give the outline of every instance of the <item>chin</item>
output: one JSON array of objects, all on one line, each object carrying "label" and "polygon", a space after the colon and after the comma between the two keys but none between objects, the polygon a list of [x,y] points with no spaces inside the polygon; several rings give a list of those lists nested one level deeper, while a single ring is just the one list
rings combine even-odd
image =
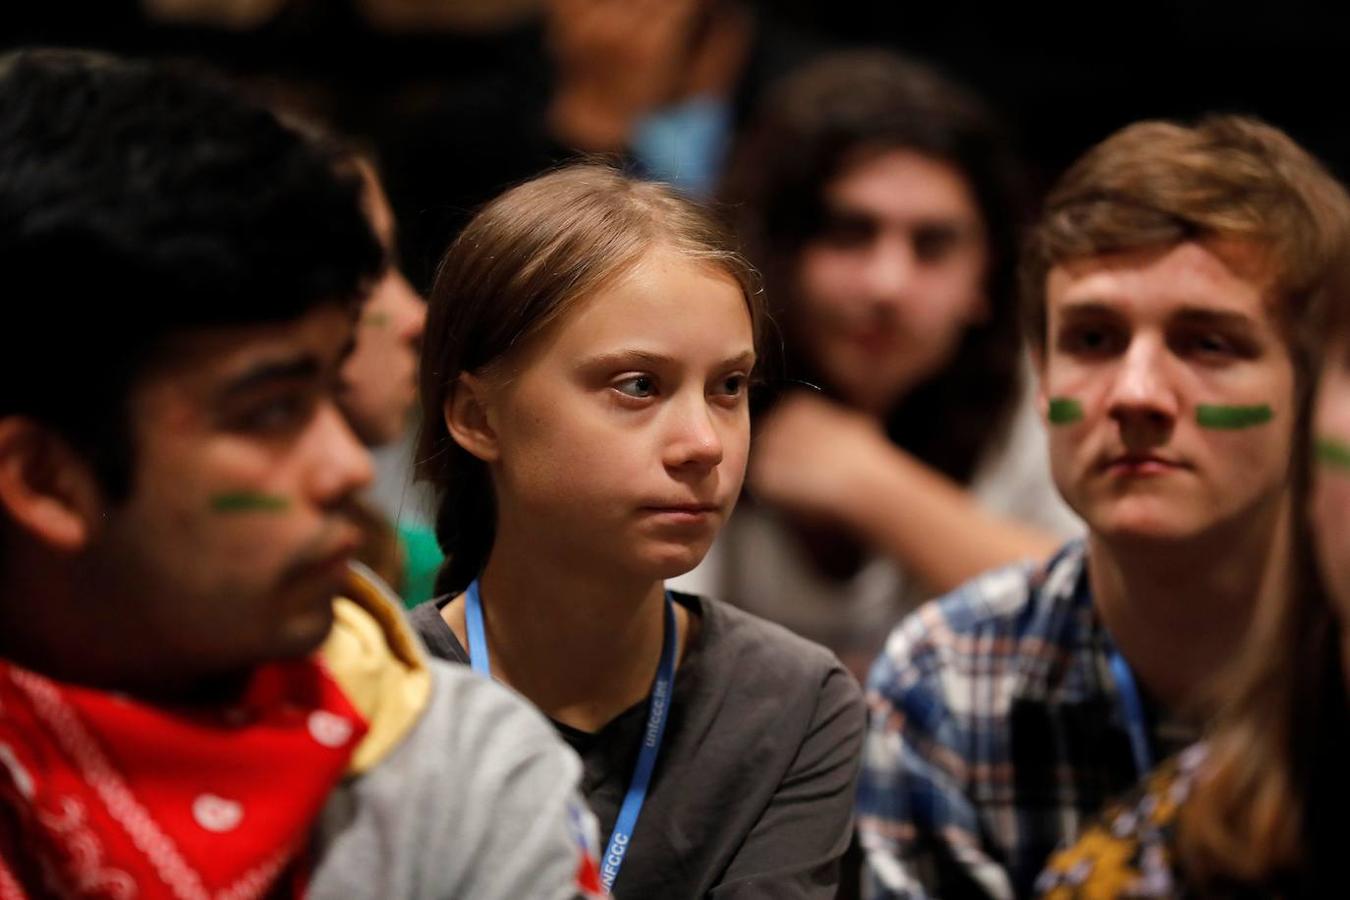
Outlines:
[{"label": "chin", "polygon": [[279,626],[277,637],[277,659],[304,657],[316,651],[326,640],[334,624],[333,606],[331,599],[326,602],[318,605],[302,614],[295,614]]},{"label": "chin", "polygon": [[664,548],[645,557],[638,564],[644,575],[660,580],[674,578],[687,573],[695,568],[703,559],[709,548],[707,544],[696,547]]},{"label": "chin", "polygon": [[1104,511],[1095,516],[1087,517],[1090,529],[1109,541],[1151,542],[1176,543],[1199,537],[1206,531],[1204,525],[1195,521],[1193,517],[1165,507],[1152,504],[1131,503],[1124,507]]}]

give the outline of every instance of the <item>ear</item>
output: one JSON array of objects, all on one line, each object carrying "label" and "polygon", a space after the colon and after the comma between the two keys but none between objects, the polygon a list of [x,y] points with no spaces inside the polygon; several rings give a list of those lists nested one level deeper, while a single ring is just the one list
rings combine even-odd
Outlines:
[{"label": "ear", "polygon": [[454,441],[475,457],[489,463],[496,461],[500,454],[498,437],[492,421],[489,385],[482,378],[463,371],[458,377],[444,406],[443,413],[446,426]]},{"label": "ear", "polygon": [[103,513],[102,495],[92,469],[68,444],[49,429],[22,417],[0,418],[0,509],[21,529],[57,550],[75,552],[82,550]]}]

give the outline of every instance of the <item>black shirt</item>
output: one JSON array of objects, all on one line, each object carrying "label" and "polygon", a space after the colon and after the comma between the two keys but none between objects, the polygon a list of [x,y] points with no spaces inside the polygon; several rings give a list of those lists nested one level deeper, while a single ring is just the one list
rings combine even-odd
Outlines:
[{"label": "black shirt", "polygon": [[[679,898],[714,897],[833,898],[840,859],[849,843],[855,784],[864,725],[864,709],[858,685],[830,652],[779,627],[715,600],[675,593],[673,597],[701,622],[678,670],[665,736],[648,795],[613,891],[616,898]],[[584,760],[583,790],[600,823],[602,847],[606,843],[630,782],[646,720],[648,703],[644,699],[593,734],[555,723],[560,734]],[[411,613],[412,622],[435,656],[468,665],[470,656],[438,613],[449,597],[418,605]]]}]

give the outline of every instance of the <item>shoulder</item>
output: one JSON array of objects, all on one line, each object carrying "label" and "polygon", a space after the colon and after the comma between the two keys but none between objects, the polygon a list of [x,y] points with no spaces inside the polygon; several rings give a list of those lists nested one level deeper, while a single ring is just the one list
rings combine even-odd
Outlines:
[{"label": "shoulder", "polygon": [[[592,823],[576,792],[582,765],[538,712],[504,688],[462,666],[432,660],[432,694],[416,724],[396,748],[365,773],[344,783],[330,798],[322,816],[316,842],[316,869],[311,893],[319,897],[524,896],[522,878],[559,888],[546,896],[574,896],[577,866],[593,849],[577,838]],[[518,872],[504,863],[513,858],[524,863]]]},{"label": "shoulder", "polygon": [[410,609],[407,614],[409,622],[427,650],[433,657],[455,663],[468,663],[468,656],[463,647],[441,615],[440,604],[444,598],[436,598],[419,604]]},{"label": "shoulder", "polygon": [[[420,718],[398,746],[353,785],[360,793],[392,797],[394,792],[417,804],[452,802],[456,804],[491,801],[495,795],[520,788],[522,772],[538,772],[545,778],[574,782],[581,772],[578,759],[559,740],[554,730],[538,711],[505,688],[463,666],[430,659],[433,690]],[[473,778],[446,777],[454,772],[473,772]]]},{"label": "shoulder", "polygon": [[868,689],[886,694],[901,692],[919,683],[958,672],[971,673],[1005,671],[1023,657],[1043,655],[1047,644],[1070,643],[1076,609],[1085,603],[1082,594],[1087,552],[1081,539],[1068,542],[1047,561],[1017,563],[984,573],[948,594],[927,603],[906,617],[893,629],[868,678]]},{"label": "shoulder", "polygon": [[1037,882],[1037,891],[1052,899],[1084,896],[1125,896],[1145,898],[1177,897],[1181,885],[1176,860],[1176,826],[1206,757],[1205,745],[1195,745],[1156,769],[1127,797],[1106,809],[1096,822],[1084,829],[1072,846],[1053,855]]},{"label": "shoulder", "polygon": [[473,771],[487,773],[531,759],[546,761],[563,769],[575,768],[576,757],[559,741],[554,730],[536,709],[505,687],[472,671],[467,667],[433,659],[430,664],[434,677],[433,695],[418,730],[446,764],[450,753],[457,757],[453,764],[462,763]]},{"label": "shoulder", "polygon": [[813,710],[814,719],[857,720],[860,731],[864,705],[859,684],[830,650],[783,627],[721,601],[693,595],[678,595],[683,603],[700,612],[702,629],[698,647],[700,673],[718,689],[734,689],[737,707],[749,708],[759,704],[766,708],[792,707]]},{"label": "shoulder", "polygon": [[783,626],[765,619],[725,602],[700,596],[683,594],[681,600],[701,614],[703,633],[700,640],[700,651],[741,670],[758,669],[758,678],[779,684],[816,684],[838,672],[847,674],[837,657],[828,649],[795,633]]}]

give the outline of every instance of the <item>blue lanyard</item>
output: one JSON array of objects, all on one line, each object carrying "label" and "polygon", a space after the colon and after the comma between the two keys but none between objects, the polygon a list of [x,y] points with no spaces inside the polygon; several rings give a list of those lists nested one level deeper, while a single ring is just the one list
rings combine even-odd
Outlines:
[{"label": "blue lanyard", "polygon": [[[673,602],[670,593],[666,591],[663,641],[660,662],[649,697],[649,709],[643,740],[628,791],[622,804],[601,864],[601,879],[606,891],[611,891],[631,842],[632,835],[645,800],[651,777],[664,735],[675,674],[676,621]],[[485,632],[479,584],[476,579],[466,590],[466,626],[468,634],[471,666],[475,672],[491,677],[489,655]]]},{"label": "blue lanyard", "polygon": [[1110,667],[1124,710],[1125,723],[1138,775],[1142,778],[1153,769],[1152,755],[1149,745],[1145,715],[1141,695],[1129,665],[1118,650],[1112,649],[1109,658]]}]

